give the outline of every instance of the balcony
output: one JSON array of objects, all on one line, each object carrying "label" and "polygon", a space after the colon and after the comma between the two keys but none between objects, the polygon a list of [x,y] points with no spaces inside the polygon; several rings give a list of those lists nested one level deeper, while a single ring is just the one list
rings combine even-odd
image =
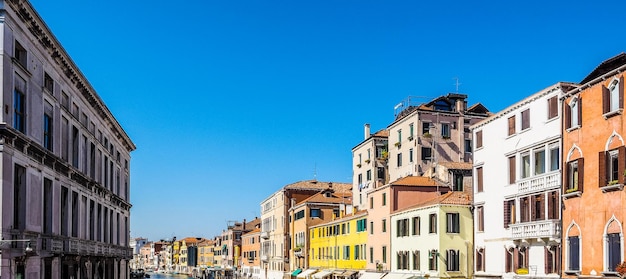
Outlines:
[{"label": "balcony", "polygon": [[269,239],[269,232],[267,231],[263,231],[260,233],[260,237],[263,239]]},{"label": "balcony", "polygon": [[510,226],[512,233],[512,239],[517,240],[525,239],[542,238],[560,239],[561,233],[561,225],[559,220],[543,220],[539,221],[511,224]]},{"label": "balcony", "polygon": [[269,260],[269,259],[268,255],[261,255],[260,258],[262,262],[268,262]]},{"label": "balcony", "polygon": [[538,192],[554,189],[558,189],[561,185],[561,173],[558,171],[554,171],[552,172],[517,181],[518,194]]}]

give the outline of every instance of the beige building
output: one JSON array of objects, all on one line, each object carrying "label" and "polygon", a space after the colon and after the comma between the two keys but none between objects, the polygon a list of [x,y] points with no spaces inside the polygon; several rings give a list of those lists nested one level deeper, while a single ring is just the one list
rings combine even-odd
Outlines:
[{"label": "beige building", "polygon": [[364,140],[352,149],[353,165],[353,177],[352,188],[353,202],[354,206],[360,209],[365,209],[367,193],[376,188],[387,184],[389,180],[387,169],[388,143],[389,130],[381,130],[372,134],[370,132],[370,124],[365,124],[364,129]]},{"label": "beige building", "polygon": [[260,278],[265,279],[269,278],[274,279],[281,279],[287,275],[290,267],[289,262],[289,245],[291,237],[289,234],[288,217],[288,209],[292,206],[317,193],[324,189],[328,189],[330,183],[336,192],[347,193],[351,192],[352,184],[345,183],[322,182],[315,180],[309,180],[307,181],[302,181],[287,185],[272,194],[261,202],[261,271]]},{"label": "beige building", "polygon": [[1,103],[4,113],[0,114],[0,176],[3,190],[0,195],[2,215],[0,236],[6,244],[0,246],[0,273],[3,278],[80,278],[85,275],[91,278],[128,278],[132,252],[129,246],[130,211],[130,153],[135,149],[135,145],[43,20],[27,0],[1,1],[2,22],[0,22],[2,51],[2,94]]}]

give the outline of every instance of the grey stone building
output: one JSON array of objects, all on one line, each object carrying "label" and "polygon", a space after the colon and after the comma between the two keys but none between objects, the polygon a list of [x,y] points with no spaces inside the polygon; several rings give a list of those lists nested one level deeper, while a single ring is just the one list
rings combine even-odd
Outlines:
[{"label": "grey stone building", "polygon": [[136,147],[101,99],[28,1],[24,0],[0,1],[0,40],[2,59],[0,63],[1,106],[0,121],[0,252],[0,277],[5,278],[128,278],[128,263],[133,252],[129,246],[130,205],[130,153]]}]

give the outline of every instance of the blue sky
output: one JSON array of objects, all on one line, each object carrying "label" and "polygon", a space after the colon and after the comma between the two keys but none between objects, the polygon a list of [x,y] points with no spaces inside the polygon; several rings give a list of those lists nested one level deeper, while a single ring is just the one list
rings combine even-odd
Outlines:
[{"label": "blue sky", "polygon": [[315,178],[322,181],[351,182],[351,148],[363,140],[363,123],[371,123],[373,131],[385,128],[393,119],[393,107],[408,96],[424,96],[432,98],[455,91],[454,78],[459,77],[461,93],[469,94],[469,104],[480,102],[493,112],[559,81],[579,82],[602,61],[626,50],[626,36],[622,36],[625,20],[615,12],[626,10],[626,1],[536,1],[303,1],[109,0],[31,0],[33,5],[138,147],[131,155],[131,236],[154,239],[193,236],[213,237],[222,231],[229,220],[251,219],[259,215],[260,202],[286,184]]}]

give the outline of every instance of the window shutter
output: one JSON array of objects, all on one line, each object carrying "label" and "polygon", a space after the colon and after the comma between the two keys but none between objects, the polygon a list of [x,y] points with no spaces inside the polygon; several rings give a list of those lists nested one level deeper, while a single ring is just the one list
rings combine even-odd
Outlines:
[{"label": "window shutter", "polygon": [[619,108],[624,108],[624,76],[621,76],[619,79],[619,85],[618,83],[619,89]]},{"label": "window shutter", "polygon": [[539,198],[540,204],[540,214],[539,219],[541,220],[545,220],[546,218],[545,209],[546,205],[546,201],[545,194],[541,194],[538,198]]},{"label": "window shutter", "polygon": [[602,105],[603,113],[606,113],[610,111],[610,92],[608,88],[603,85],[602,88]]},{"label": "window shutter", "polygon": [[554,218],[555,210],[554,211],[555,205],[555,201],[554,196],[556,195],[555,192],[549,192],[548,194],[547,205],[548,203],[547,217],[546,219],[557,219],[555,218]]},{"label": "window shutter", "polygon": [[582,98],[580,98],[576,101],[578,102],[578,125],[581,126],[582,126]]},{"label": "window shutter", "polygon": [[[599,179],[598,183],[599,183],[598,187],[603,187],[607,185],[607,179],[606,160],[607,156],[605,151],[601,151],[600,153],[599,151],[598,171],[598,175]],[[579,167],[579,172],[580,170],[580,165]]]},{"label": "window shutter", "polygon": [[564,123],[564,126],[566,129],[571,128],[571,108],[568,104],[564,104],[564,109],[565,111],[563,119]]},{"label": "window shutter", "polygon": [[553,98],[548,99],[548,119],[551,119],[557,116],[558,116],[558,101],[556,96],[552,97]]},{"label": "window shutter", "polygon": [[546,274],[550,274],[552,271],[552,261],[553,259],[548,246],[544,246],[544,268],[545,266],[544,273]]},{"label": "window shutter", "polygon": [[626,146],[622,146],[618,148],[618,183],[620,184],[624,184],[624,173],[626,170]]},{"label": "window shutter", "polygon": [[519,265],[519,248],[514,248],[513,253],[513,272],[517,270],[520,266]]},{"label": "window shutter", "polygon": [[514,134],[515,132],[515,116],[513,116],[508,118],[508,134],[509,136]]},{"label": "window shutter", "polygon": [[581,193],[583,191],[584,181],[584,158],[579,158],[578,161],[578,189]]},{"label": "window shutter", "polygon": [[555,254],[554,252],[555,262],[555,269],[557,274],[561,275],[561,252],[561,246],[559,245],[558,244],[555,248]]},{"label": "window shutter", "polygon": [[562,168],[563,172],[562,181],[562,193],[566,193],[567,190],[569,186],[569,162],[564,162],[563,165],[564,165]]},{"label": "window shutter", "polygon": [[516,175],[516,165],[515,156],[511,156],[513,157],[509,157],[509,184],[513,184],[515,183]]},{"label": "window shutter", "polygon": [[504,217],[503,215],[504,224],[504,228],[508,228],[508,226],[510,223],[510,214],[509,201],[505,200],[504,203],[503,207],[503,211]]},{"label": "window shutter", "polygon": [[[531,211],[531,219],[527,221],[535,221],[540,216],[537,216],[537,212],[536,203],[538,201],[538,197],[536,196],[532,196],[531,199],[531,207],[530,205]],[[529,198],[525,199],[528,200],[528,199]]]},{"label": "window shutter", "polygon": [[511,272],[511,256],[509,250],[505,247],[504,246],[505,252],[505,272]]},{"label": "window shutter", "polygon": [[477,192],[483,192],[483,169],[484,168],[481,167],[477,168]]}]

